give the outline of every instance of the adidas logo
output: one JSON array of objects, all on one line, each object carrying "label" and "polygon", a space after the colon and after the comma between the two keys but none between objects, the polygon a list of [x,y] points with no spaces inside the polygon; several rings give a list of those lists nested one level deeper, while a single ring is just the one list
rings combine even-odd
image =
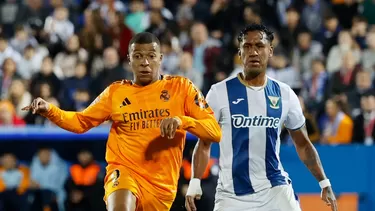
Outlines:
[{"label": "adidas logo", "polygon": [[131,105],[131,103],[129,99],[127,98],[125,98],[120,106],[120,108],[124,107],[128,105]]}]

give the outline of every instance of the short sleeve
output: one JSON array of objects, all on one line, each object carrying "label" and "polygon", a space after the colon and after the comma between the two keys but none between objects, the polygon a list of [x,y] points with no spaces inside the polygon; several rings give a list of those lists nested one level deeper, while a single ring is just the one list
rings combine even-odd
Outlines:
[{"label": "short sleeve", "polygon": [[220,106],[219,104],[217,91],[215,87],[213,86],[212,86],[208,93],[206,97],[207,104],[210,106],[214,113],[214,115],[217,121],[221,120],[220,119]]},{"label": "short sleeve", "polygon": [[297,96],[293,90],[289,88],[289,109],[288,111],[286,120],[284,124],[287,129],[293,130],[297,130],[301,128],[305,123],[305,118],[301,107],[300,102]]}]

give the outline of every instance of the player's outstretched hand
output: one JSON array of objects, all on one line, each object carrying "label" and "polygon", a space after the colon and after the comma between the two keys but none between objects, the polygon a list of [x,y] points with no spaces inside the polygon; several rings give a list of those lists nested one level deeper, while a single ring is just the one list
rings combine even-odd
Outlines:
[{"label": "player's outstretched hand", "polygon": [[328,205],[326,206],[331,206],[331,210],[334,211],[338,211],[338,208],[336,199],[331,186],[325,187],[327,188],[322,189],[321,197],[323,201]]},{"label": "player's outstretched hand", "polygon": [[202,190],[200,184],[200,180],[195,178],[193,178],[192,180],[191,178],[189,185],[185,198],[185,206],[187,210],[188,211],[197,211],[197,209],[195,205],[195,199],[199,201],[202,195]]},{"label": "player's outstretched hand", "polygon": [[163,137],[167,137],[169,139],[173,139],[175,135],[175,133],[177,129],[182,123],[181,119],[177,117],[172,117],[174,118],[169,117],[164,119],[163,119],[160,125],[161,136]]},{"label": "player's outstretched hand", "polygon": [[35,99],[34,99],[30,105],[23,108],[21,109],[25,111],[29,111],[31,110],[33,114],[40,113],[42,113],[48,111],[49,107],[49,103],[41,98],[39,97]]}]

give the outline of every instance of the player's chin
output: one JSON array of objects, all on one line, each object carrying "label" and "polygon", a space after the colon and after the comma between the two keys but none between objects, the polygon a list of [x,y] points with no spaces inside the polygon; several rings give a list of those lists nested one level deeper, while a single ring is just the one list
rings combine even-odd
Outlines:
[{"label": "player's chin", "polygon": [[152,76],[148,76],[142,75],[144,76],[138,76],[138,80],[142,85],[146,85],[152,83],[153,79],[153,78]]},{"label": "player's chin", "polygon": [[264,70],[265,69],[259,66],[260,67],[255,67],[251,66],[253,67],[248,67],[246,68],[246,72],[252,75],[256,74],[255,75],[262,73]]}]

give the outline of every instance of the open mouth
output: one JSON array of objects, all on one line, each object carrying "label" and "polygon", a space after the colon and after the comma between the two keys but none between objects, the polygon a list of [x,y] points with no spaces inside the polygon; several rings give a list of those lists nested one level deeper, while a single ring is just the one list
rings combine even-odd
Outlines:
[{"label": "open mouth", "polygon": [[139,74],[144,75],[151,75],[151,72],[146,70],[144,70],[139,72],[141,73]]},{"label": "open mouth", "polygon": [[248,63],[248,64],[253,65],[260,65],[260,61],[258,60],[250,60]]}]

